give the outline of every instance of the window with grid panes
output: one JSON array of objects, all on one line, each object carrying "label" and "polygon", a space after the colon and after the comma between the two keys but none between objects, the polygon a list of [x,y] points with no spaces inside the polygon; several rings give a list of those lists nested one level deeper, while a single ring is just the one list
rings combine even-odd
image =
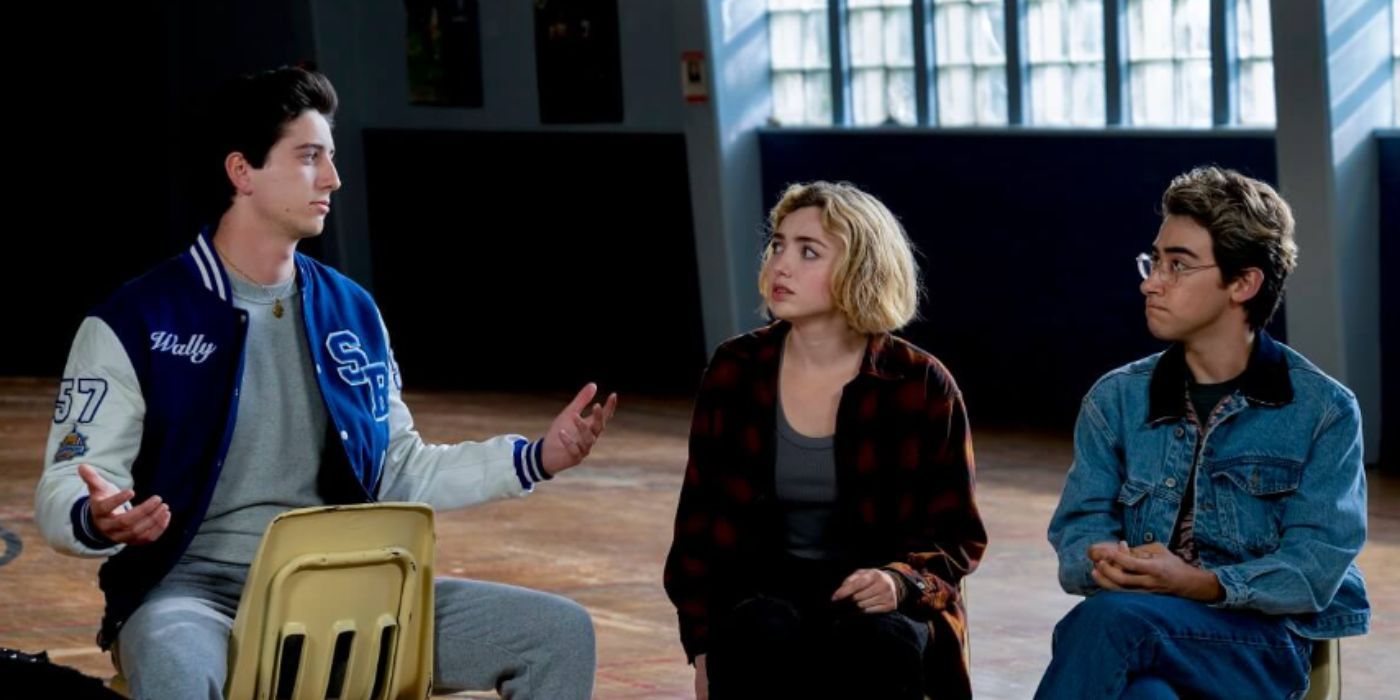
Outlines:
[{"label": "window with grid panes", "polygon": [[847,36],[850,61],[850,89],[853,123],[857,125],[902,124],[908,125],[916,123],[915,82],[912,12],[912,0],[847,0]]},{"label": "window with grid panes", "polygon": [[831,71],[828,26],[828,6],[826,0],[768,0],[768,16],[773,114],[774,121],[784,125],[828,125],[832,124]]},{"label": "window with grid panes", "polygon": [[1273,125],[1276,120],[1271,22],[1270,17],[1270,0],[1234,0],[1237,55],[1237,69],[1236,96],[1238,108],[1238,123],[1246,125]]},{"label": "window with grid panes", "polygon": [[1103,0],[1025,0],[1024,28],[1028,76],[1028,123],[1036,125],[1075,126],[1102,126],[1105,122],[1105,74],[1103,42]]},{"label": "window with grid panes", "polygon": [[1126,0],[1126,49],[1128,109],[1128,123],[1135,126],[1210,126],[1212,121],[1211,46],[1210,31],[1210,0]]},{"label": "window with grid panes", "polygon": [[938,125],[1003,125],[1007,123],[1007,100],[1004,4],[1002,0],[934,0],[934,69],[936,73]]}]

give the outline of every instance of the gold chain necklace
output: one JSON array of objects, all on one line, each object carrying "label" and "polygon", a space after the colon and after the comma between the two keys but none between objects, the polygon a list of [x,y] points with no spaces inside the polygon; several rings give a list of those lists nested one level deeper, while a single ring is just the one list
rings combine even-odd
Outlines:
[{"label": "gold chain necklace", "polygon": [[284,308],[282,304],[280,296],[274,297],[268,287],[259,283],[235,264],[234,264],[229,256],[221,251],[219,251],[221,257],[230,267],[242,277],[262,290],[268,297],[272,298],[272,313],[274,317],[280,319],[284,314]]}]

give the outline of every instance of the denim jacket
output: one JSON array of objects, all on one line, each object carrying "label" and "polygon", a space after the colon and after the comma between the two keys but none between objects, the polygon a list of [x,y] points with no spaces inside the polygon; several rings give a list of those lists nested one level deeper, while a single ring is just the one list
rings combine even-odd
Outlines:
[{"label": "denim jacket", "polygon": [[1084,398],[1075,431],[1075,453],[1060,502],[1048,530],[1059,559],[1059,578],[1064,591],[1087,596],[1097,592],[1087,554],[1090,544],[1126,540],[1130,546],[1170,541],[1196,459],[1194,539],[1202,567],[1216,574],[1226,595],[1214,606],[1283,616],[1288,627],[1302,637],[1321,639],[1365,634],[1369,628],[1370,608],[1356,559],[1366,539],[1367,515],[1360,414],[1354,394],[1296,352],[1260,331],[1238,387],[1199,426],[1185,407],[1188,370],[1182,345],[1107,373]]}]

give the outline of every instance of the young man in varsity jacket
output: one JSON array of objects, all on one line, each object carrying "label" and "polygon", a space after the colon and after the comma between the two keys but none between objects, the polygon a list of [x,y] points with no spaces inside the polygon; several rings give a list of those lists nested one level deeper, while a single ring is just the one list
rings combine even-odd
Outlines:
[{"label": "young man in varsity jacket", "polygon": [[[566,407],[539,441],[513,435],[451,445],[424,444],[400,395],[401,383],[383,321],[371,295],[339,273],[295,251],[300,240],[320,235],[338,180],[331,126],[338,98],[325,76],[297,68],[285,68],[239,79],[222,96],[213,128],[229,204],[215,227],[202,231],[187,251],[123,286],[80,324],[60,386],[44,471],[36,492],[36,519],[45,538],[62,553],[107,558],[98,575],[107,604],[98,643],[112,647],[136,698],[220,698],[225,681],[228,638],[245,577],[266,526],[275,515],[295,507],[394,500],[421,501],[443,510],[530,493],[536,484],[583,461],[615,409],[616,395],[582,415],[597,391],[591,383]],[[441,690],[500,688],[509,697],[588,698],[596,657],[591,621],[580,605],[554,595],[485,582],[441,578],[436,584],[434,684]]]}]

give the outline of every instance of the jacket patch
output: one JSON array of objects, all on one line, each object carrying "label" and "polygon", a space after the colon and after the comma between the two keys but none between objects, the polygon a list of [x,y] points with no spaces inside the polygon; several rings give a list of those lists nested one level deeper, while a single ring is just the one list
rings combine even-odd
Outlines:
[{"label": "jacket patch", "polygon": [[54,456],[54,462],[60,462],[70,460],[87,454],[88,450],[87,436],[83,435],[75,426],[71,432],[63,437]]},{"label": "jacket patch", "polygon": [[151,334],[151,350],[157,352],[165,352],[177,357],[188,357],[193,364],[200,364],[207,360],[216,349],[216,344],[206,341],[204,334],[193,334],[187,341],[182,343],[178,334],[159,331]]}]

